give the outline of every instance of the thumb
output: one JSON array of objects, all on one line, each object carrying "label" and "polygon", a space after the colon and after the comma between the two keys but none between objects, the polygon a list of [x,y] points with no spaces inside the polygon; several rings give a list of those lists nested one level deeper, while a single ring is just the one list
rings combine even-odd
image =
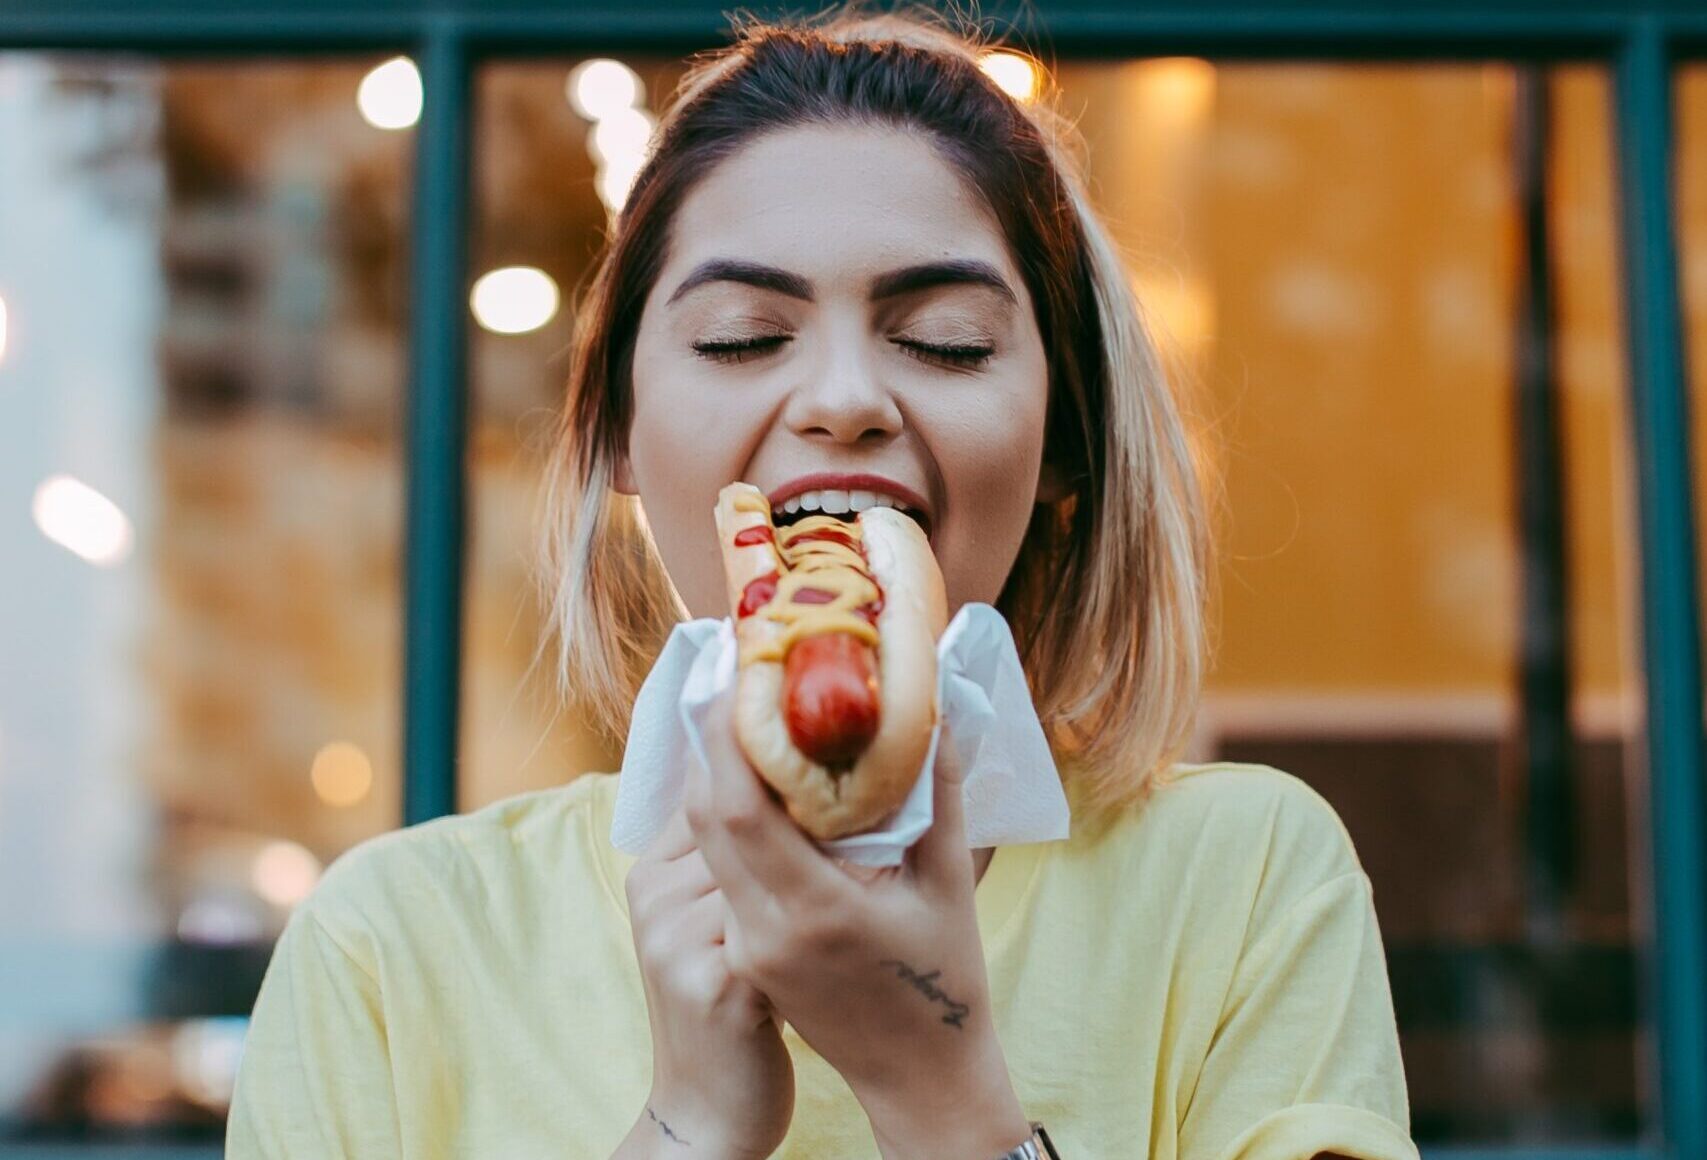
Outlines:
[{"label": "thumb", "polygon": [[963,877],[969,888],[972,882],[972,870],[965,832],[963,800],[964,771],[946,719],[944,717],[933,767],[933,824],[911,850],[916,877],[945,886],[957,884]]}]

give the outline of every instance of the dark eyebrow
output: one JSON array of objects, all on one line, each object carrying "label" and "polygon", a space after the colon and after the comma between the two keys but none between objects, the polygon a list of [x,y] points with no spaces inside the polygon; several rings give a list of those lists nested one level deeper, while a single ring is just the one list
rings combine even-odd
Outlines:
[{"label": "dark eyebrow", "polygon": [[[888,272],[873,280],[870,299],[876,301],[941,285],[968,284],[991,288],[1016,305],[1017,301],[1011,286],[991,264],[978,259],[954,259],[914,265]],[[799,275],[771,266],[734,259],[710,259],[697,266],[671,294],[666,304],[673,303],[694,288],[711,282],[728,281],[774,291],[808,302],[816,300],[812,284]]]}]

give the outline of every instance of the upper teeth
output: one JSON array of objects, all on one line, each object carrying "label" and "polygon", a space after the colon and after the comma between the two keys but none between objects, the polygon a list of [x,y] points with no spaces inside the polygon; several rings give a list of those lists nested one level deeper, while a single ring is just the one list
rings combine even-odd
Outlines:
[{"label": "upper teeth", "polygon": [[824,489],[808,491],[787,500],[782,506],[783,512],[792,513],[802,510],[819,511],[830,514],[845,514],[849,512],[859,512],[875,506],[888,507],[904,510],[908,507],[903,501],[883,493],[861,490]]}]

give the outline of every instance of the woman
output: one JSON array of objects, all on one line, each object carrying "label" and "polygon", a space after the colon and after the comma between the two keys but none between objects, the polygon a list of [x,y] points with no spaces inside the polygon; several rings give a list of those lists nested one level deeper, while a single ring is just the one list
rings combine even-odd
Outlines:
[{"label": "woman", "polygon": [[707,766],[688,771],[685,806],[639,860],[609,846],[616,775],[601,774],[368,841],[338,861],[283,934],[257,1003],[230,1123],[232,1156],[440,1156],[993,1157],[1024,1155],[1039,1121],[1063,1157],[1414,1159],[1396,1030],[1368,881],[1333,810],[1299,781],[1267,766],[1181,764],[1203,669],[1209,524],[1186,439],[1116,253],[1086,199],[1065,121],[1005,96],[976,66],[981,44],[926,17],[844,13],[793,25],[746,23],[731,47],[697,61],[665,115],[583,305],[551,494],[549,569],[568,694],[616,736],[625,736],[636,690],[676,621],[729,615],[711,508],[722,485],[746,479],[772,498],[835,507],[884,491],[922,511],[954,611],[969,600],[995,604],[1011,625],[1075,815],[1069,841],[968,852],[952,737],[936,770],[936,822],[900,867],[870,873],[829,861],[790,823],[733,744],[727,713],[713,714]]}]

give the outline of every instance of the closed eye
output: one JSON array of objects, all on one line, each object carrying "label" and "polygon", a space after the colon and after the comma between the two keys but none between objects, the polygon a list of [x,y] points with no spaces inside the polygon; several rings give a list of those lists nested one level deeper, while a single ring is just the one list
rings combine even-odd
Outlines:
[{"label": "closed eye", "polygon": [[[924,361],[969,368],[982,365],[994,354],[994,347],[982,345],[945,345],[924,343],[913,340],[898,339],[893,342],[910,356]],[[778,349],[791,340],[791,336],[779,335],[736,341],[699,341],[692,344],[692,349],[700,356],[720,363],[737,364]]]},{"label": "closed eye", "polygon": [[739,341],[701,341],[693,343],[692,348],[698,355],[720,363],[741,363],[752,357],[774,350],[791,340],[791,336],[777,335]]},{"label": "closed eye", "polygon": [[970,368],[980,366],[994,354],[994,347],[979,345],[942,345],[922,343],[911,340],[899,339],[894,342],[911,356],[922,360],[939,362],[954,366]]}]

